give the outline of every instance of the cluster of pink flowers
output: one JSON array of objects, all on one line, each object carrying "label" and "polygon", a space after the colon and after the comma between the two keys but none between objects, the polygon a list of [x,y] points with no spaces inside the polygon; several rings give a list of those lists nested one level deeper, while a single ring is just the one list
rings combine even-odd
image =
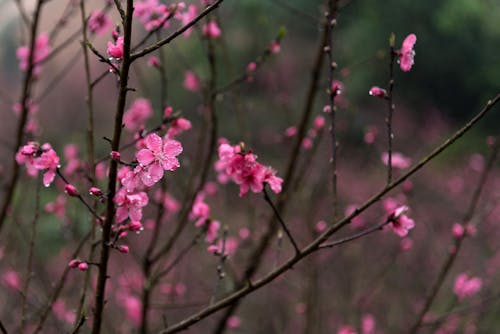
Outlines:
[{"label": "cluster of pink flowers", "polygon": [[215,164],[216,171],[218,172],[218,179],[221,183],[225,183],[230,179],[240,186],[240,197],[244,196],[249,190],[255,193],[262,192],[266,182],[269,185],[273,192],[277,193],[281,192],[281,188],[283,180],[275,175],[276,173],[272,168],[264,166],[257,162],[257,156],[250,151],[243,151],[243,144],[232,146],[222,139],[218,149],[219,160]]},{"label": "cluster of pink flowers", "polygon": [[481,278],[477,277],[471,277],[466,273],[461,273],[456,277],[453,290],[457,297],[461,301],[474,295],[478,293],[482,286],[482,282]]},{"label": "cluster of pink flowers", "polygon": [[124,37],[122,36],[116,36],[118,37],[114,38],[114,42],[108,41],[107,46],[107,53],[112,57],[117,60],[121,59],[123,56],[123,51]]},{"label": "cluster of pink flowers", "polygon": [[[325,119],[323,116],[319,115],[314,119],[312,128],[309,129],[306,137],[304,137],[301,144],[303,149],[307,150],[313,147],[313,141],[317,136],[318,132],[324,127],[325,123]],[[286,129],[284,133],[285,137],[292,137],[296,136],[298,132],[296,126],[291,126]]]},{"label": "cluster of pink flowers", "polygon": [[[37,74],[40,72],[40,67],[39,63],[43,61],[51,52],[51,48],[49,39],[49,35],[46,33],[42,33],[36,38],[35,42],[33,59],[34,69],[34,73]],[[30,50],[29,46],[22,46],[17,49],[17,57],[20,63],[19,66],[21,70],[26,71],[28,68],[29,64]]]},{"label": "cluster of pink flowers", "polygon": [[50,144],[46,143],[40,146],[40,144],[36,142],[28,142],[27,144],[20,148],[16,154],[16,160],[18,164],[27,166],[26,167],[28,175],[35,177],[37,176],[39,171],[44,171],[43,184],[48,187],[54,180],[57,168],[59,168],[59,164],[60,160],[57,154],[52,148]]}]

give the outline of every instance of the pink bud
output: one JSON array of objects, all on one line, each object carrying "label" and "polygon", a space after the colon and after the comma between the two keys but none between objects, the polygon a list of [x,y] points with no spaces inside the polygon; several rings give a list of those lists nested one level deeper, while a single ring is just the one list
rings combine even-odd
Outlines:
[{"label": "pink bud", "polygon": [[69,262],[68,266],[72,268],[76,268],[82,263],[81,261],[77,259],[74,259]]},{"label": "pink bud", "polygon": [[369,90],[369,94],[372,96],[382,98],[386,98],[387,96],[387,92],[386,90],[376,86],[374,86]]},{"label": "pink bud", "polygon": [[116,161],[119,161],[121,157],[120,153],[116,151],[112,151],[110,154],[111,158]]},{"label": "pink bud", "polygon": [[143,226],[141,222],[139,221],[133,221],[128,224],[128,229],[131,231],[141,231],[143,228]]},{"label": "pink bud", "polygon": [[89,192],[91,195],[99,197],[103,195],[103,193],[99,188],[95,187],[91,187],[89,190]]},{"label": "pink bud", "polygon": [[80,195],[79,194],[78,190],[74,186],[70,184],[66,184],[65,187],[65,192],[70,196],[76,197]]},{"label": "pink bud", "polygon": [[78,265],[78,269],[81,271],[86,271],[88,268],[88,264],[86,262],[82,262]]},{"label": "pink bud", "polygon": [[247,71],[249,72],[253,72],[255,71],[257,66],[255,62],[250,62],[247,66]]},{"label": "pink bud", "polygon": [[166,117],[170,117],[172,115],[173,109],[171,106],[167,106],[164,111],[164,116]]},{"label": "pink bud", "polygon": [[455,223],[452,228],[452,231],[454,238],[460,239],[459,238],[463,237],[464,233],[464,229],[462,225],[457,223]]},{"label": "pink bud", "polygon": [[160,63],[157,57],[153,56],[149,58],[147,62],[149,66],[155,67],[159,68],[160,67]]},{"label": "pink bud", "polygon": [[129,247],[125,245],[119,245],[118,247],[117,245],[117,250],[121,252],[122,253],[126,254],[129,253]]},{"label": "pink bud", "polygon": [[275,41],[273,41],[272,43],[271,41],[270,49],[271,53],[276,54],[280,52],[281,50],[281,46],[279,42]]}]

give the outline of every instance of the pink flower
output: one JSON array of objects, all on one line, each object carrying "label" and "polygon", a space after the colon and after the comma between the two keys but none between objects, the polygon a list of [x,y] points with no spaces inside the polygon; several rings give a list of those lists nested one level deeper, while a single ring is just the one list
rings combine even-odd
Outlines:
[{"label": "pink flower", "polygon": [[44,144],[40,147],[38,143],[34,142],[28,142],[28,144],[20,148],[16,155],[16,162],[19,164],[25,164],[29,175],[33,177],[37,175],[39,171],[45,171],[43,182],[45,186],[49,186],[54,180],[56,171],[59,166],[59,158],[48,142]]},{"label": "pink flower", "polygon": [[[392,156],[391,160],[393,169],[394,168],[403,169],[405,169],[411,166],[411,159],[398,152],[392,152]],[[384,152],[381,157],[382,162],[386,165],[388,165],[388,157],[389,157],[387,152]]]},{"label": "pink flower", "polygon": [[343,92],[344,91],[344,87],[343,83],[337,80],[332,81],[331,90],[334,95],[341,95]]},{"label": "pink flower", "polygon": [[461,273],[456,277],[453,290],[456,295],[461,302],[464,299],[468,298],[478,293],[482,286],[482,282],[481,278],[477,277],[471,277],[466,273]]},{"label": "pink flower", "polygon": [[[194,19],[195,19],[198,14],[198,9],[196,5],[192,4],[188,6],[186,11],[185,12],[181,14],[181,22],[183,26],[186,25]],[[191,27],[184,32],[184,37],[189,37],[191,33],[193,28]]]},{"label": "pink flower", "polygon": [[228,318],[227,323],[228,328],[236,328],[240,327],[241,323],[241,319],[237,316],[232,316]]},{"label": "pink flower", "polygon": [[205,241],[209,243],[212,243],[216,239],[218,232],[220,228],[220,222],[215,220],[207,220],[208,224],[206,236]]},{"label": "pink flower", "polygon": [[170,10],[165,4],[161,4],[158,0],[148,0],[144,1],[139,1],[135,3],[134,16],[139,18],[139,20],[143,25],[145,29],[149,31],[159,28],[163,24],[162,28],[167,28],[169,24],[167,18],[170,14]]},{"label": "pink flower", "polygon": [[193,92],[197,92],[200,88],[200,83],[198,77],[191,71],[186,71],[184,74],[184,78],[183,85],[186,90]]},{"label": "pink flower", "polygon": [[401,237],[405,237],[408,233],[410,229],[413,229],[415,224],[413,220],[406,216],[406,212],[408,211],[408,206],[401,206],[396,208],[389,218],[391,221],[390,225],[395,233]]},{"label": "pink flower", "polygon": [[110,56],[117,59],[121,59],[123,56],[123,48],[124,38],[123,36],[119,36],[116,41],[115,43],[108,41],[107,46],[107,51]]},{"label": "pink flower", "polygon": [[72,311],[68,309],[64,301],[60,299],[59,299],[53,304],[52,309],[54,314],[58,319],[67,323],[74,323],[76,316],[75,312]]},{"label": "pink flower", "polygon": [[[34,53],[33,57],[34,71],[35,74],[39,73],[40,69],[39,63],[43,61],[51,52],[51,48],[49,39],[49,35],[46,33],[42,33],[35,39]],[[29,61],[30,51],[28,46],[22,46],[17,49],[17,57],[20,62],[19,66],[21,70],[26,71],[29,65],[28,63]]]},{"label": "pink flower", "polygon": [[402,251],[409,251],[413,246],[413,240],[411,238],[405,237],[407,238],[403,238],[400,243],[400,247]]},{"label": "pink flower", "polygon": [[345,326],[340,327],[338,331],[337,330],[337,334],[357,334],[356,330],[351,326],[347,325],[343,325]]},{"label": "pink flower", "polygon": [[458,239],[462,237],[463,237],[465,230],[463,226],[461,224],[455,223],[452,228],[452,233],[454,237],[454,238]]},{"label": "pink flower", "polygon": [[373,86],[369,91],[369,95],[376,97],[383,98],[387,97],[387,92],[386,90],[376,86]]},{"label": "pink flower", "polygon": [[325,123],[325,118],[323,116],[319,115],[314,119],[313,123],[314,129],[318,131],[320,130],[324,127]]},{"label": "pink flower", "polygon": [[205,201],[205,196],[203,193],[199,193],[196,197],[192,209],[190,213],[190,219],[196,219],[196,221],[195,226],[199,227],[204,225],[207,221],[209,219],[210,213],[210,207]]},{"label": "pink flower", "polygon": [[150,118],[153,114],[153,109],[151,104],[148,99],[142,98],[137,98],[130,107],[125,113],[123,118],[123,122],[127,130],[132,131],[139,129],[139,127],[143,125],[146,120]]},{"label": "pink flower", "polygon": [[59,195],[54,202],[50,202],[45,205],[45,211],[50,213],[54,213],[59,219],[63,219],[65,217],[65,213],[67,198],[63,195]]},{"label": "pink flower", "polygon": [[321,233],[325,231],[326,230],[328,226],[326,222],[322,220],[318,222],[317,222],[315,226],[315,228],[316,232]]},{"label": "pink flower", "polygon": [[254,72],[256,70],[257,66],[258,65],[254,62],[250,62],[247,66],[247,72]]},{"label": "pink flower", "polygon": [[118,245],[116,249],[120,252],[126,254],[130,253],[129,252],[129,247],[126,245]]},{"label": "pink flower", "polygon": [[144,141],[146,148],[139,151],[136,155],[137,160],[141,166],[146,170],[142,173],[141,178],[142,182],[147,186],[151,186],[160,180],[163,176],[165,170],[175,171],[180,165],[178,159],[176,158],[182,151],[182,146],[180,142],[166,137],[163,139],[156,134],[152,133],[146,137]]},{"label": "pink flower", "polygon": [[184,118],[178,118],[174,120],[173,120],[171,125],[167,132],[167,137],[172,138],[177,135],[190,129],[191,129],[192,126],[190,121]]},{"label": "pink flower", "polygon": [[210,21],[202,27],[202,34],[206,37],[211,39],[215,39],[221,36],[221,31],[217,24],[214,20],[212,20]]},{"label": "pink flower", "polygon": [[285,136],[288,137],[294,137],[297,133],[297,128],[294,126],[290,126],[292,127],[288,127],[285,131]]},{"label": "pink flower", "polygon": [[152,57],[148,58],[147,63],[148,65],[153,67],[160,68],[161,66],[160,62],[156,56],[150,56]]},{"label": "pink flower", "polygon": [[21,286],[21,279],[18,273],[12,270],[7,270],[2,276],[2,277],[1,281],[3,285],[9,288],[16,290],[20,290]]},{"label": "pink flower", "polygon": [[406,72],[410,70],[414,63],[415,52],[413,48],[416,42],[416,34],[409,34],[404,40],[401,48],[398,52],[399,58],[399,62],[401,70]]},{"label": "pink flower", "polygon": [[80,271],[84,271],[88,270],[88,264],[86,262],[82,262],[78,264],[78,268]]},{"label": "pink flower", "polygon": [[362,316],[361,326],[362,330],[362,334],[375,334],[376,324],[375,317],[371,314],[366,314]]},{"label": "pink flower", "polygon": [[[227,255],[225,256],[233,255],[236,251],[238,246],[238,242],[236,238],[232,237],[229,237],[225,240],[220,240],[215,244],[208,247],[207,250],[211,253],[215,254],[216,255]],[[223,252],[224,250],[224,254],[222,254]]]},{"label": "pink flower", "polygon": [[107,29],[112,25],[111,21],[105,13],[97,10],[98,11],[93,11],[88,21],[88,27],[90,32],[94,34],[100,35],[106,32]]},{"label": "pink flower", "polygon": [[89,190],[90,195],[98,197],[102,196],[103,194],[102,190],[98,189],[100,188],[95,187],[91,187]]},{"label": "pink flower", "polygon": [[272,41],[270,45],[269,50],[270,50],[272,54],[278,54],[281,50],[281,46],[279,42],[277,41]]},{"label": "pink flower", "polygon": [[124,298],[123,305],[126,310],[126,315],[129,320],[136,326],[140,324],[141,318],[141,304],[140,300],[136,297],[131,295],[128,295]]},{"label": "pink flower", "polygon": [[126,188],[122,188],[115,194],[114,201],[118,207],[116,211],[116,220],[118,223],[122,222],[129,217],[133,221],[140,221],[142,218],[142,208],[148,204],[148,198],[147,193],[143,192],[128,194],[125,189]]}]

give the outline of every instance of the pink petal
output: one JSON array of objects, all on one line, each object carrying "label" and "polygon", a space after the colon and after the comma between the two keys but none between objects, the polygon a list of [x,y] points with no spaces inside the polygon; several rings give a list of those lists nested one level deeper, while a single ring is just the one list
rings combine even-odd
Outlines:
[{"label": "pink petal", "polygon": [[154,152],[154,153],[158,153],[161,152],[162,147],[163,143],[162,139],[156,133],[152,133],[146,137],[144,141],[147,148]]},{"label": "pink petal", "polygon": [[155,157],[153,153],[153,152],[148,149],[142,149],[136,154],[136,158],[138,161],[142,166],[146,166],[150,164],[154,161]]},{"label": "pink petal", "polygon": [[116,215],[116,221],[119,223],[125,220],[128,216],[128,209],[124,206],[117,208]]},{"label": "pink petal", "polygon": [[175,140],[167,139],[163,149],[163,153],[167,156],[176,156],[182,153],[183,149],[181,143]]},{"label": "pink petal", "polygon": [[129,214],[128,214],[131,220],[136,221],[140,221],[142,218],[142,209],[139,207],[131,207],[129,210]]},{"label": "pink petal", "polygon": [[401,52],[407,52],[411,50],[416,42],[416,35],[414,34],[409,34],[405,39],[402,44],[402,47]]},{"label": "pink petal", "polygon": [[50,170],[46,172],[43,177],[43,182],[44,186],[48,187],[53,181],[55,177],[55,172],[54,170]]}]

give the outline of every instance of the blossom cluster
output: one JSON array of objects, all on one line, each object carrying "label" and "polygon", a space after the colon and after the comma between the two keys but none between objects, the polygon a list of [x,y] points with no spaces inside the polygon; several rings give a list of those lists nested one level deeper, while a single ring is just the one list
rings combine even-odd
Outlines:
[{"label": "blossom cluster", "polygon": [[57,168],[59,168],[60,159],[57,154],[48,143],[41,145],[37,142],[31,141],[20,148],[16,154],[16,162],[21,165],[25,165],[28,175],[35,177],[37,176],[39,171],[44,171],[43,182],[44,186],[49,186],[53,181],[55,177]]},{"label": "blossom cluster", "polygon": [[276,176],[276,171],[257,162],[257,156],[250,151],[244,151],[243,144],[232,146],[222,139],[218,149],[219,160],[215,163],[215,168],[218,173],[218,178],[219,182],[224,183],[231,180],[240,186],[240,197],[244,196],[249,190],[255,193],[263,192],[265,183],[269,185],[273,192],[277,193],[281,192],[281,188],[283,180]]}]

